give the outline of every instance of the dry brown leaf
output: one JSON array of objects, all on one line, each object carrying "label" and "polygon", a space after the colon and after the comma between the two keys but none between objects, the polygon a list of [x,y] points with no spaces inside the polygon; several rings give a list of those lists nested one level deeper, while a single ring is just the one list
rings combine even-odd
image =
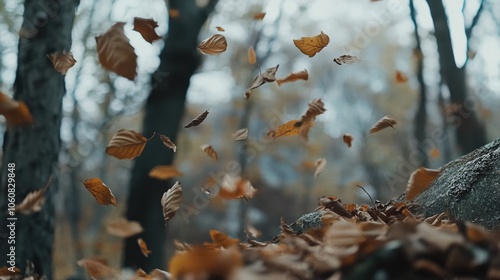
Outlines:
[{"label": "dry brown leaf", "polygon": [[188,123],[188,124],[183,127],[185,128],[189,128],[191,127],[200,125],[207,117],[209,113],[208,110],[206,110]]},{"label": "dry brown leaf", "polygon": [[168,190],[168,191],[164,193],[161,199],[161,202],[165,224],[168,224],[168,221],[175,216],[176,211],[180,208],[180,204],[182,196],[182,190],[181,186],[179,182],[176,182],[173,187]]},{"label": "dry brown leaf", "polygon": [[170,18],[178,18],[180,15],[180,11],[177,9],[169,9],[168,13]]},{"label": "dry brown leaf", "polygon": [[248,129],[244,128],[245,129],[240,129],[234,133],[232,135],[233,140],[238,141],[240,141],[248,138]]},{"label": "dry brown leaf", "polygon": [[107,262],[97,259],[89,258],[78,260],[77,264],[85,269],[90,277],[93,279],[118,279],[119,274],[114,270],[108,266]]},{"label": "dry brown leaf", "polygon": [[68,69],[75,65],[76,61],[73,56],[71,52],[67,52],[69,53],[56,53],[48,54],[47,56],[53,65],[55,70],[60,73],[64,75],[67,73]]},{"label": "dry brown leaf", "polygon": [[231,238],[227,235],[219,231],[215,230],[210,230],[210,235],[213,242],[213,243],[206,242],[204,243],[204,247],[208,249],[218,249],[222,247],[223,248],[227,249],[231,247],[236,246],[238,245],[240,240]]},{"label": "dry brown leaf", "polygon": [[420,167],[411,174],[407,185],[406,194],[406,198],[409,200],[413,200],[435,180],[439,174],[441,170],[422,168],[424,167]]},{"label": "dry brown leaf", "polygon": [[395,74],[395,79],[396,83],[404,83],[408,81],[408,77],[402,72],[400,71],[396,71]]},{"label": "dry brown leaf", "polygon": [[429,155],[431,159],[435,159],[440,157],[441,155],[441,153],[439,149],[435,147],[434,147],[429,150]]},{"label": "dry brown leaf", "polygon": [[201,145],[201,150],[203,151],[212,158],[218,161],[218,156],[216,152],[212,146],[207,144]]},{"label": "dry brown leaf", "polygon": [[295,40],[293,40],[293,41],[295,45],[302,53],[307,55],[310,57],[312,57],[319,52],[325,47],[329,44],[330,40],[328,36],[329,35],[327,35],[321,31],[322,32],[318,35],[311,37],[301,37],[301,39]]},{"label": "dry brown leaf", "polygon": [[199,44],[198,49],[199,49],[201,53],[209,55],[216,55],[226,51],[227,47],[227,43],[226,39],[223,35],[219,34],[215,34],[208,38],[209,39],[204,40]]},{"label": "dry brown leaf", "polygon": [[144,231],[142,227],[139,222],[135,221],[130,221],[125,218],[117,218],[112,220],[111,220],[106,223],[106,229],[108,233],[109,234],[123,238],[127,238],[138,234]]},{"label": "dry brown leaf", "polygon": [[106,149],[106,153],[111,156],[115,157],[119,159],[132,159],[140,155],[144,149],[146,144],[154,135],[149,139],[148,139],[137,132],[132,130],[121,129],[112,137]]},{"label": "dry brown leaf", "polygon": [[327,110],[324,108],[324,104],[321,99],[313,99],[313,101],[312,102],[308,104],[308,109],[304,115],[302,115],[301,120],[297,122],[294,126],[299,128],[299,133],[304,139],[308,140],[308,133],[314,122],[316,117],[317,116],[324,113]]},{"label": "dry brown leaf", "polygon": [[265,18],[266,13],[265,12],[261,12],[256,14],[253,16],[254,19],[259,20],[263,20],[264,16]]},{"label": "dry brown leaf", "polygon": [[24,198],[22,202],[15,206],[15,211],[24,215],[27,215],[41,210],[45,200],[44,197],[45,192],[50,184],[51,182],[51,177],[50,177],[44,187],[35,191],[28,193],[28,195]]},{"label": "dry brown leaf", "polygon": [[349,134],[343,134],[343,137],[342,138],[344,143],[350,148],[352,146],[353,136]]},{"label": "dry brown leaf", "polygon": [[0,92],[0,114],[4,116],[9,124],[14,125],[27,125],[33,123],[33,119],[29,110],[26,104],[22,101],[17,101],[6,95]]},{"label": "dry brown leaf", "polygon": [[176,147],[175,143],[172,142],[170,138],[164,135],[160,134],[160,138],[165,146],[173,150],[174,154],[176,151]]},{"label": "dry brown leaf", "polygon": [[174,177],[182,176],[184,174],[178,170],[173,166],[164,165],[160,165],[153,168],[149,173],[149,177],[150,177],[161,180],[167,180]]},{"label": "dry brown leaf", "polygon": [[356,63],[360,61],[358,58],[359,57],[348,55],[341,55],[340,57],[333,59],[334,62],[339,65],[346,64],[351,64]]},{"label": "dry brown leaf", "polygon": [[254,196],[257,190],[253,187],[251,183],[247,180],[242,179],[240,176],[234,176],[227,174],[222,179],[221,187],[219,191],[218,196],[224,199],[237,199],[241,198],[250,199]]},{"label": "dry brown leaf", "polygon": [[294,72],[290,74],[286,77],[282,79],[277,79],[276,81],[279,86],[283,83],[289,82],[293,82],[299,80],[303,80],[307,81],[309,77],[308,75],[308,71],[306,69],[298,72]]},{"label": "dry brown leaf", "polygon": [[134,51],[134,49],[130,44],[129,39],[125,36],[123,28],[125,24],[124,22],[119,22],[114,25],[105,33],[99,36],[95,37],[96,41],[96,45],[99,61],[104,68],[133,81],[137,74],[137,56]]},{"label": "dry brown leaf", "polygon": [[249,46],[247,53],[248,61],[251,64],[255,64],[256,62],[256,53],[253,47],[254,46]]},{"label": "dry brown leaf", "polygon": [[142,238],[138,238],[137,241],[139,246],[142,253],[145,257],[149,257],[148,256],[151,252],[148,248],[146,243]]},{"label": "dry brown leaf", "polygon": [[226,30],[220,26],[216,26],[216,29],[221,32],[224,32]]},{"label": "dry brown leaf", "polygon": [[324,171],[325,167],[326,167],[327,161],[325,158],[321,158],[317,160],[316,159],[315,166],[317,167],[314,174],[314,177],[317,178],[317,177],[320,173]]},{"label": "dry brown leaf", "polygon": [[84,185],[87,189],[95,198],[98,204],[105,205],[114,204],[112,205],[117,206],[117,203],[115,198],[110,189],[98,178],[93,178],[83,181]]},{"label": "dry brown leaf", "polygon": [[291,120],[279,126],[274,133],[273,138],[276,138],[286,136],[291,136],[298,135],[299,133],[299,127],[295,126],[299,121],[300,120]]},{"label": "dry brown leaf", "polygon": [[394,128],[394,124],[395,126],[397,123],[395,119],[388,115],[386,115],[374,124],[370,130],[370,133],[375,133],[379,131],[388,127],[390,127]]},{"label": "dry brown leaf", "polygon": [[136,17],[134,17],[134,29],[132,30],[139,32],[145,40],[151,44],[155,41],[161,38],[155,31],[154,29],[158,27],[158,23],[152,19],[148,19]]},{"label": "dry brown leaf", "polygon": [[246,233],[248,239],[255,239],[260,237],[261,235],[262,237],[262,232],[258,230],[254,227],[253,226],[248,224],[246,227],[245,231],[245,235]]},{"label": "dry brown leaf", "polygon": [[273,82],[276,80],[275,75],[279,67],[279,65],[276,66],[271,68],[266,69],[266,71],[255,78],[251,85],[245,92],[245,99],[249,99],[252,90],[255,89],[268,82]]}]

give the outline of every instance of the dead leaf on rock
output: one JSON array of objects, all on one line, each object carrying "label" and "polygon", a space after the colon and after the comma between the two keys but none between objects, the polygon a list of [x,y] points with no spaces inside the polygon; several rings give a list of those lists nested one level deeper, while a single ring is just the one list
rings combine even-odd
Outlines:
[{"label": "dead leaf on rock", "polygon": [[436,179],[440,172],[440,170],[424,168],[425,167],[420,167],[411,174],[407,185],[406,194],[406,198],[409,200],[413,200],[433,182]]}]

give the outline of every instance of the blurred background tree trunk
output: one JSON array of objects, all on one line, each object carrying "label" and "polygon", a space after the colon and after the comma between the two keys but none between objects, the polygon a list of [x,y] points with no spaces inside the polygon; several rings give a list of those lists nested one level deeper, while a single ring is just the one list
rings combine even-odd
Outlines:
[{"label": "blurred background tree trunk", "polygon": [[[62,116],[62,101],[65,90],[64,76],[54,70],[46,54],[57,52],[69,52],[71,45],[71,35],[76,10],[80,0],[59,1],[35,0],[27,0],[24,4],[23,24],[20,33],[18,49],[18,63],[14,91],[14,98],[25,102],[30,110],[34,121],[34,125],[21,127],[9,126],[4,137],[2,165],[0,184],[0,209],[3,224],[6,220],[3,213],[6,213],[7,175],[7,167],[9,163],[15,163],[16,203],[20,203],[28,193],[43,187],[53,175],[56,167],[61,143],[60,136],[60,127]],[[26,268],[26,261],[31,261],[34,265],[37,273],[52,280],[52,248],[54,233],[54,195],[56,188],[53,183],[45,193],[45,203],[41,211],[27,216],[17,214],[16,231],[16,265],[23,270]],[[6,264],[7,243],[3,241],[0,246],[2,266]],[[7,228],[2,225],[2,232]],[[57,184],[57,179],[51,181]]]},{"label": "blurred background tree trunk", "polygon": [[[145,106],[145,115],[143,123],[143,135],[149,137],[155,132],[163,134],[175,141],[178,135],[179,127],[184,111],[186,95],[190,83],[190,79],[201,63],[201,58],[197,49],[199,32],[209,15],[215,7],[217,0],[212,0],[204,7],[198,6],[196,0],[171,0],[166,3],[169,10],[177,10],[179,15],[168,19],[168,32],[165,39],[165,46],[160,55],[160,65],[151,80],[152,89]],[[138,221],[143,227],[144,231],[141,235],[129,238],[125,241],[124,266],[131,268],[141,268],[148,271],[155,268],[164,268],[166,264],[165,249],[165,228],[160,201],[163,193],[171,187],[173,183],[156,180],[148,176],[149,170],[158,165],[171,165],[173,161],[173,152],[167,148],[157,139],[153,139],[146,147],[141,156],[136,159],[133,166],[126,217],[130,220]],[[143,238],[153,252],[147,259],[143,256],[136,241],[138,237]]]}]

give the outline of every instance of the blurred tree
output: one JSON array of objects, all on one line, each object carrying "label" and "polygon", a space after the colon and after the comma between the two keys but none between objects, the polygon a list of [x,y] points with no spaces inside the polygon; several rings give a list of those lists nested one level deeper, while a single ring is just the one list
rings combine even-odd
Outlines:
[{"label": "blurred tree", "polygon": [[[165,39],[165,46],[160,55],[160,66],[153,75],[151,83],[152,89],[145,106],[145,115],[143,123],[143,135],[150,136],[155,132],[163,134],[175,141],[184,111],[187,90],[192,76],[201,63],[201,59],[197,49],[199,32],[218,1],[214,0],[207,1],[206,5],[197,5],[199,1],[191,0],[171,0],[167,2],[168,11],[175,11],[176,16],[170,16],[168,22],[168,32]],[[140,157],[135,160],[130,183],[130,189],[126,215],[129,220],[138,221],[146,230],[140,235],[154,251],[147,259],[143,256],[137,244],[137,236],[127,239],[125,243],[124,267],[141,268],[147,271],[156,268],[162,268],[166,265],[165,252],[165,229],[160,201],[162,195],[172,184],[150,178],[148,174],[153,167],[159,165],[170,165],[173,161],[173,152],[165,147],[161,142],[156,139],[147,145]]]},{"label": "blurred tree", "polygon": [[[481,146],[487,143],[486,138],[486,133],[484,127],[479,121],[470,102],[468,102],[468,89],[466,83],[466,71],[467,59],[462,67],[458,67],[455,60],[448,19],[442,0],[427,0],[433,21],[439,56],[442,78],[450,93],[450,102],[451,114],[455,128],[456,140],[461,153],[468,153]],[[484,6],[484,0],[481,0],[478,9],[469,26],[464,28],[467,42],[467,51],[474,27],[477,25]]]},{"label": "blurred tree", "polygon": [[[71,35],[76,9],[79,4],[79,0],[58,1],[30,0],[24,3],[23,23],[20,32],[18,52],[18,65],[14,87],[14,98],[25,102],[29,108],[34,119],[34,125],[21,127],[11,126],[7,128],[4,140],[0,190],[1,195],[0,202],[1,213],[6,213],[7,203],[7,167],[9,163],[15,163],[15,172],[16,202],[18,203],[29,193],[44,186],[52,175],[55,180],[54,169],[57,163],[60,146],[60,127],[62,115],[62,101],[65,90],[64,76],[55,71],[46,54],[57,52],[66,52],[70,50],[72,40]],[[27,216],[18,215],[16,223],[16,241],[15,245],[16,265],[22,269],[26,269],[26,261],[31,261],[34,265],[37,273],[52,280],[52,247],[54,231],[54,218],[53,195],[56,190],[56,186],[51,186],[45,194],[45,204],[41,211]],[[1,252],[7,252],[7,242],[1,242]],[[0,259],[2,263],[6,265],[6,254],[2,253]],[[3,217],[2,222],[7,220]]]}]

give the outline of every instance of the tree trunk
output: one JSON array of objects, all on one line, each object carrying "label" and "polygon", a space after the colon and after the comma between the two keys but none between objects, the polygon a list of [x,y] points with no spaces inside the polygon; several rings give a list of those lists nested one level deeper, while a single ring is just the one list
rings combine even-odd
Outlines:
[{"label": "tree trunk", "polygon": [[[447,17],[442,0],[427,0],[431,13],[435,29],[435,35],[437,42],[442,77],[450,92],[450,102],[455,105],[456,109],[451,112],[450,120],[455,130],[457,144],[462,154],[468,153],[481,146],[487,143],[485,130],[483,126],[479,121],[475,113],[472,104],[469,103],[466,82],[465,65],[459,68],[456,64],[454,56],[449,26],[448,25]],[[468,30],[468,38],[469,40],[472,26]],[[477,22],[477,16],[474,21]]]},{"label": "tree trunk", "polygon": [[[18,65],[14,87],[14,98],[25,102],[29,108],[34,120],[34,125],[19,127],[9,126],[4,139],[4,153],[0,181],[0,208],[2,225],[7,221],[4,215],[7,211],[7,181],[9,164],[14,164],[16,204],[21,202],[28,193],[43,187],[54,173],[60,148],[60,127],[62,115],[62,99],[65,92],[64,76],[54,70],[46,54],[57,52],[66,52],[70,50],[71,42],[71,33],[76,9],[80,0],[55,1],[39,0],[26,0],[18,52]],[[53,195],[56,191],[56,187],[53,183],[45,192],[45,203],[41,211],[27,216],[16,214],[15,229],[15,244],[1,243],[0,258],[2,265],[6,264],[6,252],[10,251],[10,246],[15,246],[15,265],[24,270],[27,261],[34,263],[36,272],[41,275],[46,275],[48,279],[52,279],[52,249],[54,229],[54,218]],[[6,226],[2,226],[2,231],[6,230]]]},{"label": "tree trunk", "polygon": [[[179,11],[180,16],[173,18],[169,18],[169,29],[165,41],[165,46],[160,55],[161,62],[159,68],[153,76],[152,81],[152,90],[145,105],[145,115],[143,123],[143,135],[149,137],[155,132],[163,134],[175,141],[184,111],[187,90],[192,76],[201,63],[201,58],[197,50],[199,33],[202,26],[213,9],[217,1],[213,0],[205,7],[199,8],[194,0],[171,0],[168,4],[169,9],[175,9]],[[156,268],[164,268],[166,264],[165,255],[165,228],[160,201],[163,193],[172,186],[172,182],[167,183],[149,177],[148,172],[157,165],[170,165],[173,161],[173,152],[156,139],[146,146],[141,156],[136,159],[133,167],[126,215],[129,220],[137,221],[144,227],[144,232],[139,236],[135,236],[126,240],[125,245],[124,266],[132,268],[141,268],[147,271]],[[144,238],[149,248],[153,248],[153,252],[147,259],[142,255],[136,241],[138,237]]]}]

